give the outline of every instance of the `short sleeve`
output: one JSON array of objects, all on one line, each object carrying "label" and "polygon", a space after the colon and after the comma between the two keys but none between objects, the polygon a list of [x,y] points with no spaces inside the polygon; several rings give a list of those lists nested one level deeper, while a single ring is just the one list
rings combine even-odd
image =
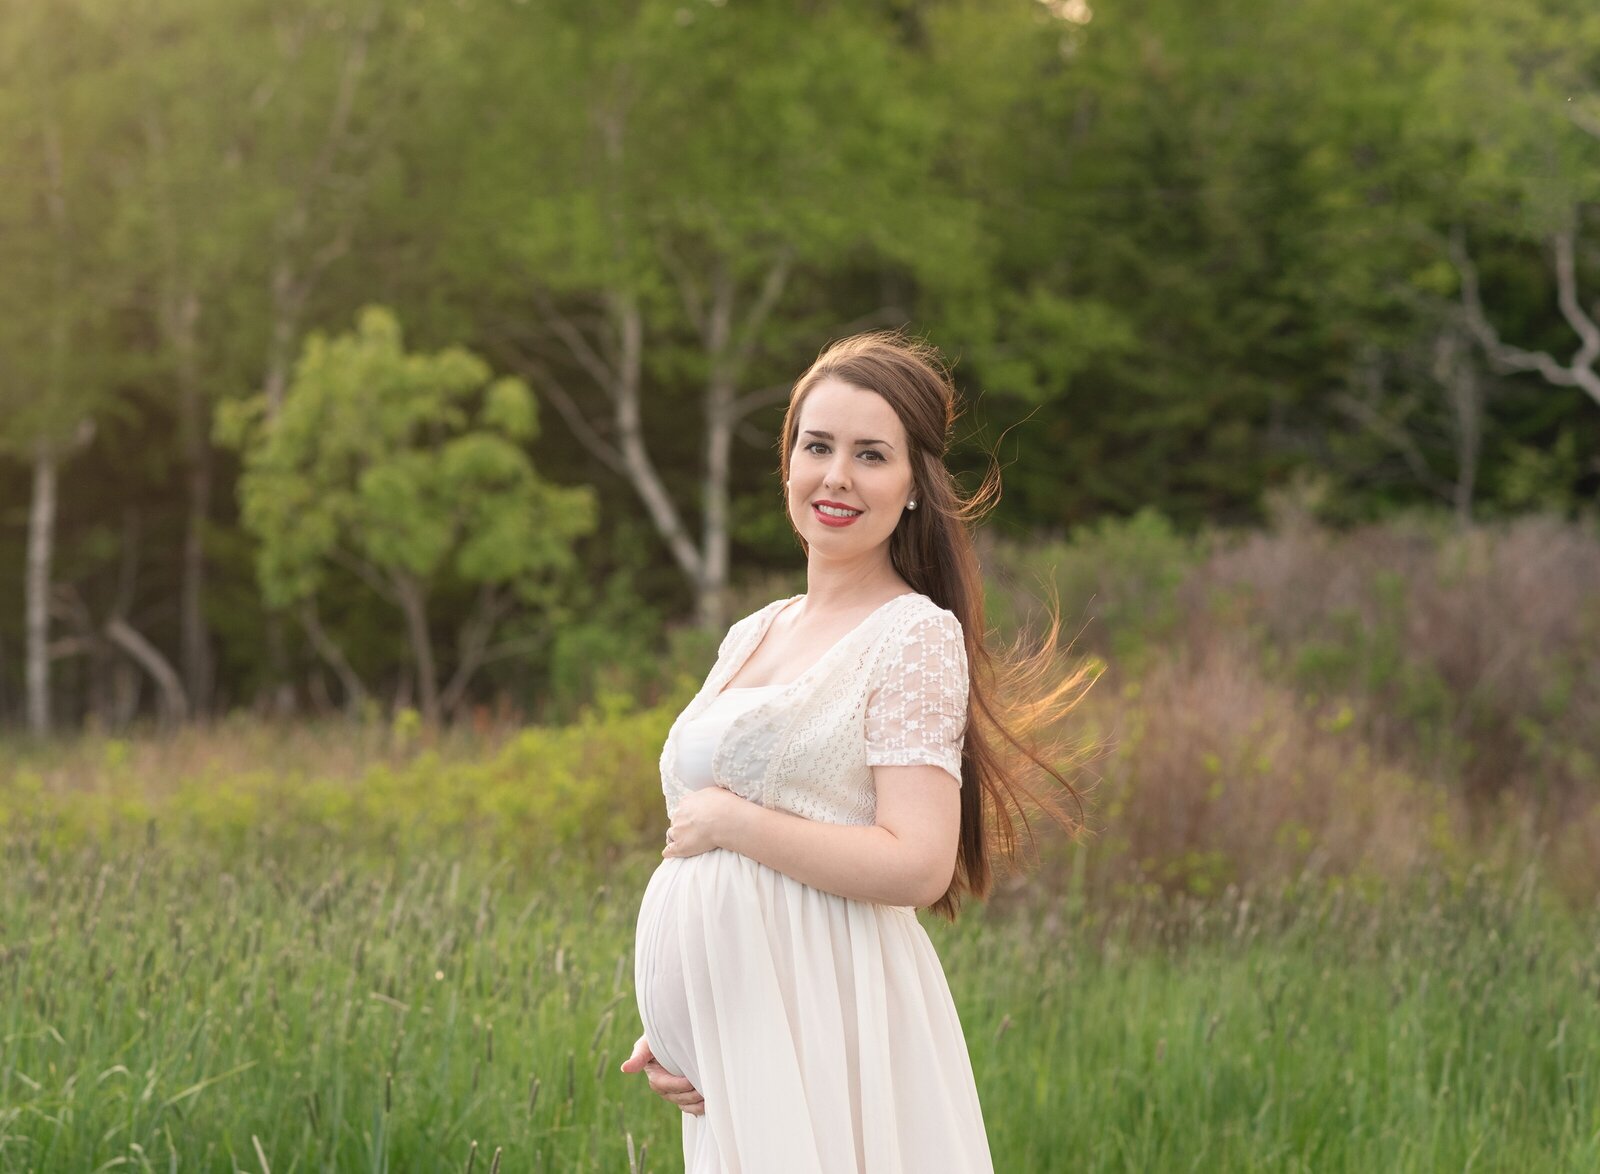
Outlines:
[{"label": "short sleeve", "polygon": [[865,721],[867,747],[866,760],[870,766],[928,764],[942,767],[959,782],[967,715],[969,682],[967,658],[961,623],[950,611],[940,609],[914,621],[899,647],[889,649],[879,667],[879,676],[868,699]]}]

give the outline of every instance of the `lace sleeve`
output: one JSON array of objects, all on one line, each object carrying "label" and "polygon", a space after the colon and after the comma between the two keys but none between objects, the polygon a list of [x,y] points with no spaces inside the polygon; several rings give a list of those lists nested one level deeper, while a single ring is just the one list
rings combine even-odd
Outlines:
[{"label": "lace sleeve", "polygon": [[913,622],[900,647],[889,651],[880,666],[880,677],[868,699],[865,722],[867,744],[866,761],[870,766],[925,764],[938,765],[960,781],[969,689],[968,664],[961,624],[951,612],[941,609]]}]

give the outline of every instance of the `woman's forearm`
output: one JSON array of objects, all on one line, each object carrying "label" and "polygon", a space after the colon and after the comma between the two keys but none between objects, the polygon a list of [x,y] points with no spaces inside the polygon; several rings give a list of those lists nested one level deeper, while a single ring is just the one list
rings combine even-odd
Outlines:
[{"label": "woman's forearm", "polygon": [[838,825],[807,818],[745,802],[727,826],[721,846],[777,870],[809,886],[847,898],[883,904],[918,907],[936,902],[945,889],[921,855],[883,826]]}]

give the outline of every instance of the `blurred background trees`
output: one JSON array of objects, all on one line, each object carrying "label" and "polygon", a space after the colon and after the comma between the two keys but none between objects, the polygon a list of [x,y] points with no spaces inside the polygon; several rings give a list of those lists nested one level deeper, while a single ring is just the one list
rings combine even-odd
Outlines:
[{"label": "blurred background trees", "polygon": [[[947,349],[971,408],[953,460],[972,471],[1004,432],[1007,495],[990,528],[1012,542],[1152,510],[1178,529],[1263,523],[1290,498],[1336,527],[1438,505],[1461,525],[1530,510],[1577,515],[1599,492],[1600,16],[1580,0],[1240,3],[1219,11],[1169,0],[935,0],[769,6],[726,0],[581,4],[573,0],[1,1],[0,18],[0,507],[0,723],[37,728],[343,707],[359,696],[447,711],[504,697],[521,713],[611,686],[642,687],[649,662],[735,618],[738,586],[798,565],[776,487],[776,433],[789,383],[828,339],[863,327],[907,325]],[[320,562],[314,592],[282,563],[362,474],[387,491],[344,520],[346,548],[447,574],[394,613],[351,559]],[[483,357],[468,378],[314,374],[359,310],[387,306],[388,372],[456,346]],[[318,465],[319,444],[374,460],[413,393],[445,413],[410,438],[405,475],[385,480],[359,459]],[[402,537],[451,491],[484,528],[424,558]],[[306,424],[291,455],[296,397],[329,396],[340,425]],[[218,408],[249,401],[254,435],[217,433]],[[484,656],[503,636],[518,655]]]}]

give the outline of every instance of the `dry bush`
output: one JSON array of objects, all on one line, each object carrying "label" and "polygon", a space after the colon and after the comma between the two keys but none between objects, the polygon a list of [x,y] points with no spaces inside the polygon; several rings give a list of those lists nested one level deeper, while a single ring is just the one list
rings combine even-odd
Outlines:
[{"label": "dry bush", "polygon": [[1447,517],[1409,516],[1340,533],[1299,515],[1270,532],[1214,533],[1183,540],[1149,517],[1082,530],[1065,543],[996,548],[996,615],[1029,621],[1037,577],[1060,589],[1060,611],[1095,618],[1079,645],[1107,653],[1109,670],[1076,719],[1117,742],[1095,789],[1088,852],[1097,876],[1145,879],[1189,891],[1282,878],[1310,865],[1393,880],[1419,866],[1488,863],[1510,873],[1542,857],[1560,870],[1562,891],[1582,901],[1600,892],[1600,538],[1592,522],[1533,516],[1459,529]]},{"label": "dry bush", "polygon": [[1127,865],[1138,878],[1202,893],[1230,883],[1250,884],[1291,879],[1311,867],[1394,880],[1449,855],[1464,825],[1463,812],[1447,792],[1374,755],[1339,704],[1313,705],[1261,674],[1258,654],[1238,632],[1217,631],[1180,648],[1119,694],[1108,688],[1092,701],[1117,742],[1098,791],[1102,843],[1114,872]]},{"label": "dry bush", "polygon": [[1381,749],[1417,770],[1450,775],[1466,794],[1482,798],[1509,789],[1530,800],[1594,785],[1600,740],[1600,540],[1586,524],[1533,516],[1461,531],[1418,520],[1371,525],[1343,535],[1312,527],[1224,541],[1179,591],[1190,626],[1210,624],[1223,609],[1254,628],[1265,652],[1309,689],[1337,692],[1351,700],[1365,733]]}]

